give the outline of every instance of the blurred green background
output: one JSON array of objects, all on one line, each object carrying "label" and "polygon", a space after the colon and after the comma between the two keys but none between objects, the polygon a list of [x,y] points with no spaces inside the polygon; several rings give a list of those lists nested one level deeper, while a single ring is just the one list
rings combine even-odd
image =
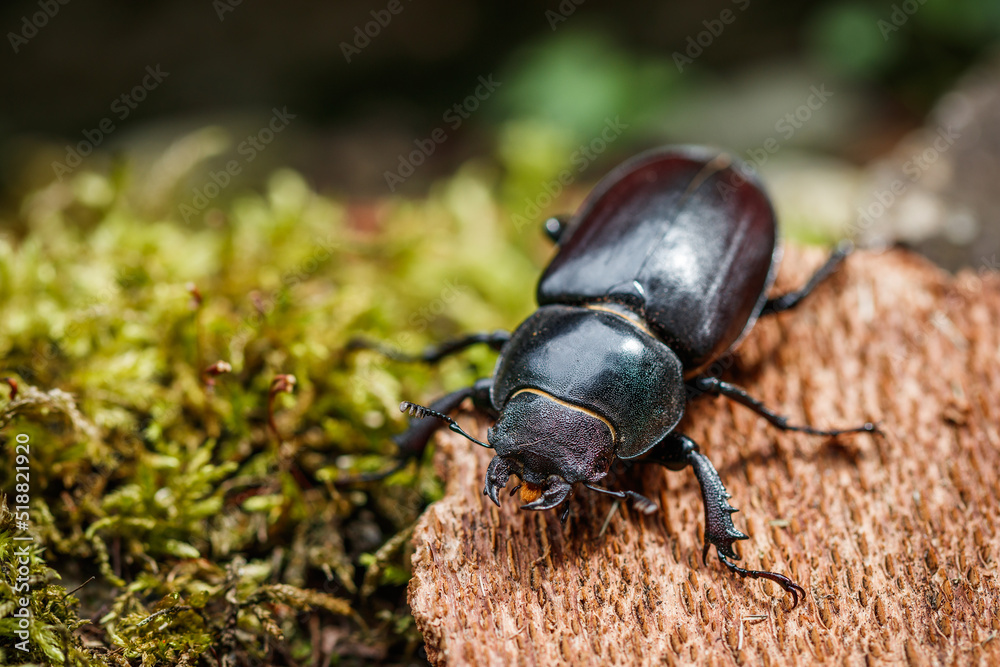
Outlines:
[{"label": "blurred green background", "polygon": [[[399,1],[397,15],[381,2],[283,3],[279,6],[221,0],[216,2],[131,4],[99,1],[61,5],[51,18],[39,13],[44,3],[6,2],[0,18],[9,42],[0,76],[0,183],[6,207],[53,177],[52,164],[107,118],[116,126],[83,162],[83,169],[101,169],[117,157],[129,158],[136,177],[156,165],[153,206],[198,187],[205,171],[226,163],[242,140],[267,122],[272,108],[287,109],[296,119],[224,193],[260,185],[275,165],[296,168],[317,189],[355,198],[388,195],[385,174],[436,128],[444,128],[447,138],[398,191],[420,195],[430,182],[472,158],[486,158],[503,170],[516,193],[569,163],[574,147],[597,136],[608,117],[620,117],[629,128],[582,178],[593,181],[610,165],[641,148],[671,142],[715,144],[744,154],[772,136],[780,141],[779,163],[804,150],[862,165],[890,149],[906,132],[920,125],[934,102],[992,47],[1000,31],[1000,3],[990,0],[800,3],[759,0],[714,0],[706,3],[573,1],[532,3]],[[776,131],[775,124],[805,102],[813,85],[829,89],[833,98],[792,133]],[[501,85],[455,126],[442,118],[475,91],[480,76],[491,76]],[[142,81],[147,66],[158,66],[169,75],[140,101],[125,106],[119,99]],[[182,147],[177,142],[208,126],[220,128]],[[176,162],[162,164],[172,146]]]},{"label": "blurred green background", "polygon": [[[399,400],[425,401],[490,373],[495,355],[479,348],[428,369],[345,348],[359,334],[407,352],[471,331],[513,327],[533,309],[533,284],[552,251],[539,229],[546,215],[573,211],[593,183],[626,156],[663,143],[706,143],[729,149],[759,169],[776,202],[785,235],[796,242],[823,242],[873,231],[859,222],[900,178],[907,196],[888,208],[875,241],[906,241],[948,267],[997,268],[996,176],[1000,171],[1000,88],[995,49],[1000,30],[1000,3],[983,0],[880,2],[639,2],[443,3],[435,0],[260,4],[231,0],[131,3],[39,0],[6,3],[0,11],[5,37],[0,92],[0,379],[0,452],[11,461],[17,434],[31,440],[31,651],[15,649],[16,521],[0,510],[0,664],[421,664],[426,660],[406,602],[411,530],[424,508],[443,493],[427,459],[377,483],[343,485],[338,480],[393,464],[392,436],[405,428]],[[937,132],[950,128],[960,139],[927,157]],[[13,467],[0,470],[0,493],[14,493]]]}]

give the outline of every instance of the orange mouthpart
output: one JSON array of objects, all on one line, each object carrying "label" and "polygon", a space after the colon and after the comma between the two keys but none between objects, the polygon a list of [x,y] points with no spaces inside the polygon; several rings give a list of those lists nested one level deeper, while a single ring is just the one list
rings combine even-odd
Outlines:
[{"label": "orange mouthpart", "polygon": [[527,482],[526,482],[521,486],[520,493],[521,504],[528,504],[536,500],[542,496],[543,487]]}]

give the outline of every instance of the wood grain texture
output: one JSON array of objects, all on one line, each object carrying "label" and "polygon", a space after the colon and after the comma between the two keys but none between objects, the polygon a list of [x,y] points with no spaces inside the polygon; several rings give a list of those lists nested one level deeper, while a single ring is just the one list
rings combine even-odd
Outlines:
[{"label": "wood grain texture", "polygon": [[[725,365],[724,375],[796,422],[831,428],[880,419],[886,436],[853,435],[835,439],[780,432],[746,409],[721,398],[698,398],[678,429],[695,439],[718,468],[740,511],[733,519],[752,539],[736,544],[745,566],[787,573],[806,589],[808,598],[792,611],[790,597],[770,582],[743,580],[728,574],[711,553],[708,564],[701,563],[702,505],[694,474],[644,465],[623,473],[608,486],[638,490],[658,502],[662,511],[649,517],[585,489],[573,498],[570,520],[561,526],[556,512],[521,512],[509,497],[498,510],[481,493],[490,453],[446,431],[438,439],[437,465],[446,485],[446,497],[430,507],[417,526],[409,600],[432,663],[440,665],[516,665],[787,664],[892,662],[907,664],[1000,664],[1000,587],[997,576],[1000,469],[1000,276],[982,271],[951,276],[903,250],[881,254],[859,253],[796,310],[763,320]],[[776,292],[800,285],[825,258],[821,252],[789,248],[785,255]],[[487,421],[466,412],[459,421],[483,439]]]}]

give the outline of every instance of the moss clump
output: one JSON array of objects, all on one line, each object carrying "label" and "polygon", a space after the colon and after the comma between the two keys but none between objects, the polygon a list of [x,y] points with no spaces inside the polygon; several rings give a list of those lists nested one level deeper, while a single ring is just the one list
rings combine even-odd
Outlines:
[{"label": "moss clump", "polygon": [[[396,363],[369,351],[345,352],[349,340],[360,334],[409,351],[465,332],[508,327],[530,312],[538,268],[547,249],[535,229],[516,230],[494,196],[504,187],[473,166],[437,186],[427,199],[352,204],[314,194],[294,172],[277,172],[262,194],[243,194],[191,224],[149,213],[133,203],[136,187],[120,176],[84,172],[26,195],[16,215],[1,224],[0,249],[0,375],[12,378],[0,391],[0,449],[11,463],[18,438],[30,440],[30,530],[19,531],[4,499],[0,529],[0,664],[141,665],[308,664],[318,656],[334,655],[340,665],[411,661],[420,642],[405,605],[410,530],[424,506],[441,492],[428,466],[411,465],[380,483],[345,488],[335,482],[350,475],[391,465],[392,436],[406,425],[397,407],[402,398],[423,399],[491,373],[493,354],[475,349],[434,369]],[[16,536],[31,535],[30,576],[31,639],[28,653],[16,649]],[[13,462],[0,471],[0,488],[11,494],[16,482]]]}]

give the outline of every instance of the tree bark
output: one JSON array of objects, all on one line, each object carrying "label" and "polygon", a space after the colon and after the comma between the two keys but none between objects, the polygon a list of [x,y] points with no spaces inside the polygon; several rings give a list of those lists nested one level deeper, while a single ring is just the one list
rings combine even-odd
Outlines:
[{"label": "tree bark", "polygon": [[[791,664],[901,661],[910,664],[1000,664],[1000,590],[997,570],[1000,493],[1000,275],[984,271],[948,275],[914,254],[896,250],[882,254],[858,253],[795,310],[762,319],[733,356],[723,360],[723,375],[795,422],[826,428],[880,421],[885,437],[859,434],[831,438],[781,432],[750,411],[721,397],[694,400],[678,430],[692,437],[715,464],[740,511],[733,520],[751,539],[737,543],[742,566],[789,574],[808,594],[793,611],[790,597],[773,583],[734,577],[710,553],[707,565],[700,562],[704,516],[698,486],[691,471],[671,472],[657,466],[638,466],[608,482],[610,488],[635,490],[655,500],[661,511],[646,517],[627,504],[583,490],[571,498],[571,518],[562,526],[557,512],[519,511],[516,498],[505,498],[499,510],[481,493],[490,453],[445,430],[437,439],[436,465],[446,484],[446,497],[430,507],[417,526],[409,600],[431,662],[437,665],[514,665]],[[787,248],[775,293],[798,287],[825,258],[820,251]],[[485,439],[486,418],[464,412],[459,421],[480,439]]]}]

